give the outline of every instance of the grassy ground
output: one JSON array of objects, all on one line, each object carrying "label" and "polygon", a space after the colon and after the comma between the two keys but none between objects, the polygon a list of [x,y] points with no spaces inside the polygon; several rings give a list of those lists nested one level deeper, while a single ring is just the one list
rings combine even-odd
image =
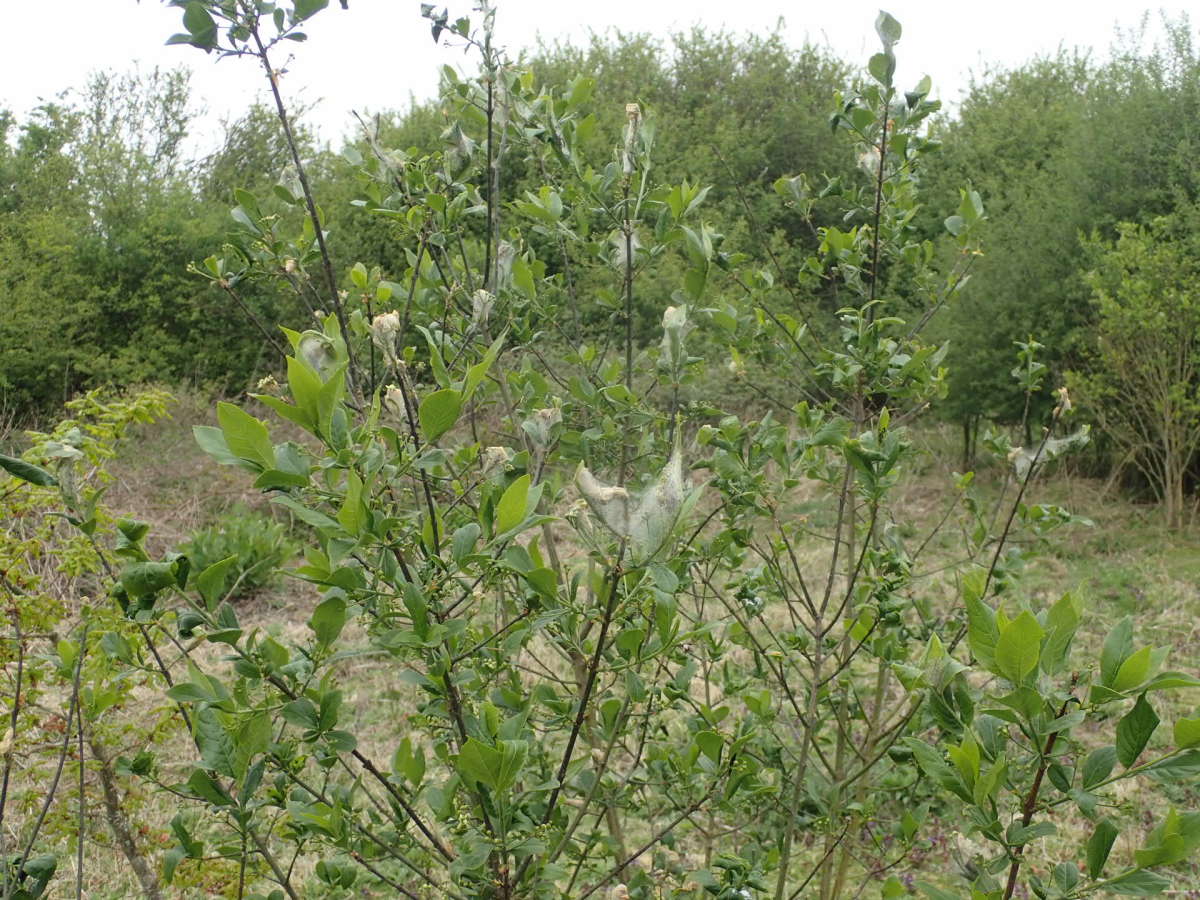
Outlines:
[{"label": "grassy ground", "polygon": [[[1093,524],[1065,526],[1040,545],[1032,544],[1015,595],[1048,602],[1069,589],[1082,599],[1087,612],[1076,656],[1081,660],[1097,657],[1106,630],[1127,613],[1137,616],[1140,642],[1172,649],[1168,667],[1195,673],[1200,666],[1196,632],[1200,627],[1200,543],[1194,530],[1172,535],[1161,526],[1156,508],[1132,503],[1097,482],[1057,472],[1033,484],[1030,499],[1063,505]],[[140,429],[112,467],[118,479],[107,499],[113,510],[152,522],[156,552],[176,546],[192,533],[239,504],[268,511],[243,471],[217,466],[201,453],[191,438],[191,425],[213,423],[212,404],[202,398],[183,396],[170,421]],[[359,720],[348,727],[378,741],[382,756],[413,704],[410,689],[395,686],[391,672],[366,655],[346,662],[343,673],[347,702]],[[930,452],[912,477],[901,486],[903,510],[919,535],[940,519],[952,499],[948,474],[957,457],[948,433],[934,429],[920,435]],[[314,603],[315,593],[302,582],[287,580],[245,602],[239,610],[243,622],[300,638]],[[933,820],[930,845],[897,872],[942,883],[957,866],[969,864],[978,845],[961,839],[957,822]],[[121,857],[110,846],[101,828],[87,849],[87,896],[102,900],[138,896],[138,890]],[[168,821],[179,809],[173,797],[143,792],[136,794],[136,816],[146,848],[168,845]],[[951,516],[944,539],[932,543],[920,570],[929,572],[917,587],[940,598],[952,595],[955,587],[946,572],[960,519]],[[236,873],[229,864],[214,862],[180,869],[190,887],[167,892],[174,897],[230,896]],[[1090,826],[1081,817],[1067,813],[1058,820],[1059,834],[1048,841],[1046,848],[1064,847],[1063,858],[1086,839]],[[1164,723],[1195,711],[1196,696],[1172,695],[1159,707]],[[998,497],[1005,481],[998,469],[983,469],[976,480],[984,505]],[[1179,809],[1200,807],[1200,791],[1194,786],[1172,788],[1171,799]],[[186,736],[178,733],[162,758],[189,759],[192,749]],[[1139,834],[1127,832],[1114,851],[1114,859],[1130,857]],[[67,896],[74,874],[62,870],[53,896]],[[816,503],[806,512],[816,520],[824,513]],[[1169,728],[1161,728],[1157,741],[1169,741]],[[162,709],[162,699],[147,697],[146,702]],[[1200,884],[1200,869],[1192,868],[1193,883]]]}]

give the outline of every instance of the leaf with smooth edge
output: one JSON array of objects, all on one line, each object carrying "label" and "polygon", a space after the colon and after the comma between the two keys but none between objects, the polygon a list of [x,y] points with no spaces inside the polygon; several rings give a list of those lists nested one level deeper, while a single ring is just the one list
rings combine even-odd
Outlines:
[{"label": "leaf with smooth edge", "polygon": [[1133,653],[1132,642],[1132,635],[1133,627],[1132,618],[1127,616],[1112,629],[1106,638],[1101,652],[1101,684],[1108,687],[1112,687],[1122,664]]},{"label": "leaf with smooth edge", "polygon": [[1120,666],[1113,680],[1111,687],[1115,690],[1121,692],[1128,691],[1140,685],[1147,680],[1151,668],[1152,649],[1147,645],[1129,656]]},{"label": "leaf with smooth edge", "polygon": [[1066,664],[1069,650],[1082,616],[1082,605],[1072,594],[1066,593],[1051,607],[1046,616],[1046,626],[1047,634],[1041,655],[1041,668],[1048,674],[1055,674],[1063,669]]},{"label": "leaf with smooth edge", "polygon": [[1145,688],[1146,691],[1163,690],[1200,687],[1200,678],[1186,673],[1176,672],[1162,672],[1152,678]]},{"label": "leaf with smooth edge", "polygon": [[426,396],[420,404],[418,415],[423,436],[427,442],[434,442],[452,427],[460,415],[462,406],[459,392],[452,389],[442,389]]},{"label": "leaf with smooth edge", "polygon": [[456,765],[460,773],[472,783],[476,782],[494,790],[497,785],[497,778],[501,762],[501,753],[495,749],[472,737],[464,744],[457,757]]},{"label": "leaf with smooth edge", "polygon": [[1117,752],[1114,746],[1109,745],[1092,751],[1084,761],[1081,771],[1083,790],[1089,790],[1102,782],[1110,776],[1115,766],[1117,759]]},{"label": "leaf with smooth edge", "polygon": [[1143,692],[1138,698],[1132,710],[1123,717],[1118,724],[1116,745],[1118,758],[1124,767],[1129,768],[1134,764],[1146,745],[1160,721]]},{"label": "leaf with smooth edge", "polygon": [[187,782],[188,788],[195,794],[214,806],[221,807],[231,807],[235,805],[233,800],[207,772],[202,769],[194,769]]},{"label": "leaf with smooth edge", "polygon": [[251,394],[252,397],[272,409],[280,416],[299,425],[311,433],[316,427],[316,421],[304,410],[297,406],[287,403],[279,398],[260,394]]},{"label": "leaf with smooth edge", "polygon": [[281,709],[281,716],[288,722],[296,726],[309,730],[315,730],[318,725],[318,714],[315,706],[309,699],[301,697],[286,704]]},{"label": "leaf with smooth edge", "polygon": [[1056,885],[1064,894],[1070,891],[1075,887],[1079,880],[1079,872],[1074,862],[1064,862],[1057,865],[1053,872],[1053,877]]},{"label": "leaf with smooth edge", "polygon": [[217,405],[217,417],[228,447],[233,454],[243,459],[257,463],[264,468],[272,468],[274,464],[274,448],[270,440],[266,426],[259,420],[251,416],[235,405],[220,401]]},{"label": "leaf with smooth edge", "polygon": [[337,515],[338,522],[352,535],[357,536],[361,534],[368,520],[368,513],[363,502],[363,483],[355,471],[349,470],[347,477],[347,487],[344,502]]},{"label": "leaf with smooth edge", "polygon": [[221,429],[213,426],[193,426],[193,434],[196,442],[205,453],[212,457],[221,465],[233,465],[258,471],[256,467],[246,462],[232,452]]},{"label": "leaf with smooth edge", "polygon": [[260,491],[283,490],[290,488],[307,486],[309,482],[309,477],[276,469],[267,469],[256,477],[253,486]]},{"label": "leaf with smooth edge", "polygon": [[481,527],[473,521],[457,529],[454,533],[451,540],[452,555],[455,561],[461,568],[466,557],[474,550],[481,533]]},{"label": "leaf with smooth edge", "polygon": [[345,600],[338,596],[333,596],[326,599],[316,607],[308,623],[321,646],[328,647],[340,634],[346,622],[346,605]]},{"label": "leaf with smooth edge", "polygon": [[1170,808],[1163,820],[1148,836],[1143,847],[1135,852],[1134,857],[1136,865],[1142,868],[1164,865],[1172,865],[1186,859],[1200,840],[1200,815],[1193,813],[1181,817],[1176,809]]},{"label": "leaf with smooth edge", "polygon": [[972,653],[979,662],[990,670],[995,660],[995,651],[999,636],[995,613],[983,600],[982,595],[986,574],[979,570],[969,573],[964,579],[963,592],[968,621],[968,644]]},{"label": "leaf with smooth edge", "polygon": [[286,361],[288,386],[296,406],[303,411],[308,420],[315,426],[320,420],[319,409],[319,399],[323,382],[313,369],[297,357],[288,357]]},{"label": "leaf with smooth edge", "polygon": [[885,87],[891,87],[896,67],[896,60],[894,55],[888,52],[874,54],[870,59],[868,65],[868,70],[874,79]]},{"label": "leaf with smooth edge", "polygon": [[516,527],[525,519],[531,480],[529,475],[525,474],[516,479],[504,492],[496,508],[496,523],[495,528],[497,535],[506,533]]},{"label": "leaf with smooth edge", "polygon": [[1193,780],[1200,776],[1200,750],[1194,749],[1189,749],[1184,752],[1165,759],[1150,766],[1146,771],[1152,773],[1160,780],[1183,781]]},{"label": "leaf with smooth edge", "polygon": [[238,777],[236,753],[233,740],[221,721],[220,715],[214,707],[203,707],[194,714],[195,740],[205,766],[219,774],[231,777]]},{"label": "leaf with smooth edge", "polygon": [[306,19],[318,12],[324,9],[328,6],[328,0],[295,0],[294,7],[296,20],[298,21]]},{"label": "leaf with smooth edge", "polygon": [[58,484],[57,480],[52,474],[41,468],[26,462],[20,459],[0,454],[0,467],[7,471],[13,476],[19,479],[32,484],[45,487],[54,486]]},{"label": "leaf with smooth edge", "polygon": [[697,732],[695,739],[698,747],[702,753],[714,763],[719,763],[722,749],[724,743],[721,735],[714,731],[708,730]]},{"label": "leaf with smooth edge", "polygon": [[217,28],[214,19],[202,3],[197,1],[186,4],[182,23],[189,33],[190,38],[188,42],[199,48],[209,51],[217,45]]},{"label": "leaf with smooth edge", "polygon": [[130,597],[135,599],[177,585],[180,567],[178,560],[169,562],[135,562],[125,567],[119,575],[121,585]]},{"label": "leaf with smooth edge", "polygon": [[403,776],[415,787],[420,785],[426,770],[426,763],[423,749],[419,746],[414,750],[411,739],[406,737],[401,742],[393,756],[392,765],[393,771]]},{"label": "leaf with smooth edge", "polygon": [[1087,842],[1086,852],[1088,875],[1094,879],[1099,878],[1119,831],[1107,817],[1098,823],[1094,832]]},{"label": "leaf with smooth edge", "polygon": [[272,498],[272,502],[285,506],[293,512],[297,518],[315,528],[340,532],[344,529],[339,522],[318,511],[307,508],[292,497],[284,494],[278,494]]},{"label": "leaf with smooth edge", "polygon": [[1045,633],[1033,614],[1026,610],[1002,629],[996,646],[995,659],[996,669],[1003,677],[1016,684],[1024,680],[1037,666],[1040,655],[1041,641]]},{"label": "leaf with smooth edge", "polygon": [[221,560],[207,567],[194,578],[195,585],[205,602],[206,608],[211,611],[215,608],[225,588],[227,574],[232,566],[237,560],[236,554]]},{"label": "leaf with smooth edge", "polygon": [[902,38],[902,26],[895,18],[885,11],[880,10],[875,23],[876,32],[884,46],[889,49]]},{"label": "leaf with smooth edge", "polygon": [[1159,894],[1171,887],[1171,881],[1151,871],[1139,869],[1128,873],[1104,885],[1105,890],[1115,894],[1131,896],[1151,896]]},{"label": "leaf with smooth edge", "polygon": [[1180,718],[1174,725],[1173,733],[1176,746],[1181,749],[1200,745],[1200,718]]},{"label": "leaf with smooth edge", "polygon": [[514,784],[519,776],[520,772],[528,751],[528,745],[526,741],[520,740],[499,740],[497,744],[501,761],[495,777],[496,789],[500,791],[506,790]]},{"label": "leaf with smooth edge", "polygon": [[507,335],[507,330],[498,337],[493,342],[485,353],[481,361],[468,370],[462,389],[464,401],[469,400],[478,386],[486,376],[488,371],[499,355]]}]

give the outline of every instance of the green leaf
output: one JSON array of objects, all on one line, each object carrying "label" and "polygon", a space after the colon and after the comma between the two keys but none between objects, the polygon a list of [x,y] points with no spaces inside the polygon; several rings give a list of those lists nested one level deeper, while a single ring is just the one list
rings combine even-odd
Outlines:
[{"label": "green leaf", "polygon": [[1082,605],[1072,594],[1066,593],[1051,607],[1046,616],[1047,636],[1041,652],[1041,669],[1048,674],[1056,674],[1065,667],[1070,647],[1082,617]]},{"label": "green leaf", "polygon": [[203,451],[213,458],[221,465],[233,465],[257,470],[232,452],[221,429],[211,426],[193,426],[193,434],[196,441]]},{"label": "green leaf", "polygon": [[273,737],[270,716],[264,709],[247,716],[241,717],[236,726],[231,730],[234,741],[234,760],[235,776],[239,781],[243,779],[253,759],[266,751]]},{"label": "green leaf", "polygon": [[696,743],[701,752],[714,763],[719,763],[724,742],[720,734],[711,730],[699,731],[695,736]]},{"label": "green leaf", "polygon": [[645,640],[646,633],[644,629],[635,627],[624,628],[615,638],[613,644],[621,655],[627,659],[635,653]]},{"label": "green leaf", "polygon": [[896,67],[896,58],[890,51],[872,55],[868,63],[868,70],[874,79],[885,87],[891,87]]},{"label": "green leaf", "polygon": [[1101,783],[1111,775],[1117,760],[1117,748],[1110,745],[1093,750],[1086,758],[1081,769],[1081,783],[1084,790],[1088,790]]},{"label": "green leaf", "polygon": [[536,287],[532,271],[524,259],[519,256],[514,256],[512,264],[512,277],[513,285],[527,298],[534,299],[536,295]]},{"label": "green leaf", "polygon": [[1079,878],[1079,871],[1075,863],[1071,862],[1058,863],[1053,872],[1053,877],[1055,884],[1062,893],[1067,894],[1078,884]]},{"label": "green leaf", "polygon": [[1132,710],[1123,717],[1118,724],[1116,746],[1118,759],[1126,769],[1131,767],[1142,752],[1160,721],[1143,692],[1138,698]]},{"label": "green leaf", "polygon": [[1017,685],[1036,669],[1040,655],[1041,641],[1045,633],[1033,614],[1026,610],[1015,619],[1004,626],[997,643],[995,656],[996,672]]},{"label": "green leaf", "polygon": [[1086,851],[1087,866],[1089,877],[1095,879],[1100,877],[1111,850],[1119,831],[1110,819],[1106,818],[1098,823],[1095,830],[1087,842]]},{"label": "green leaf", "polygon": [[1006,842],[1011,846],[1020,846],[1042,837],[1053,835],[1057,833],[1057,826],[1051,822],[1041,822],[1032,824],[1028,826],[1021,826],[1015,822],[1006,830]]},{"label": "green leaf", "polygon": [[1186,781],[1200,777],[1200,750],[1190,749],[1182,753],[1170,757],[1152,765],[1146,771],[1152,773],[1160,780],[1173,781]]},{"label": "green leaf", "polygon": [[495,777],[495,786],[498,791],[505,791],[515,783],[519,776],[528,751],[528,745],[526,741],[520,740],[498,740],[497,745],[500,757],[499,767]]},{"label": "green leaf", "polygon": [[196,742],[203,762],[208,769],[230,777],[240,777],[237,769],[236,752],[233,740],[221,721],[220,715],[215,708],[206,706],[197,710],[193,718]]},{"label": "green leaf", "polygon": [[273,468],[275,460],[274,448],[270,440],[266,426],[259,420],[251,416],[235,405],[220,401],[217,405],[217,415],[219,423],[230,451],[237,457],[257,463],[264,468]]},{"label": "green leaf", "polygon": [[1152,651],[1150,647],[1146,646],[1129,656],[1120,666],[1110,686],[1115,690],[1121,692],[1128,691],[1140,685],[1147,680],[1151,668]]},{"label": "green leaf", "polygon": [[902,31],[901,24],[887,12],[880,10],[875,23],[875,29],[883,45],[889,49],[901,39]]},{"label": "green leaf", "polygon": [[980,772],[981,756],[979,747],[972,736],[968,733],[964,738],[960,746],[949,745],[946,749],[950,760],[954,765],[963,781],[969,787],[974,787]]},{"label": "green leaf", "polygon": [[496,520],[495,530],[497,535],[505,534],[518,526],[525,519],[530,489],[530,476],[526,474],[516,479],[504,492],[496,508]]},{"label": "green leaf", "polygon": [[347,620],[345,600],[339,596],[331,596],[322,601],[313,612],[308,624],[322,647],[328,647],[340,634]]},{"label": "green leaf", "polygon": [[912,751],[919,766],[924,773],[945,788],[969,803],[973,802],[973,797],[954,770],[946,763],[941,754],[935,747],[915,738],[906,738],[901,742]]},{"label": "green leaf", "polygon": [[182,682],[174,685],[166,691],[166,695],[171,699],[179,703],[209,702],[214,699],[212,694],[201,685],[191,682]]},{"label": "green leaf", "polygon": [[297,408],[303,412],[308,422],[315,428],[320,421],[319,406],[321,390],[324,383],[314,370],[301,360],[294,357],[288,357],[286,361],[288,386]]},{"label": "green leaf", "polygon": [[296,21],[302,21],[310,17],[328,6],[328,0],[295,0],[294,7]]},{"label": "green leaf", "polygon": [[495,789],[497,785],[497,776],[501,762],[501,753],[491,747],[472,737],[463,746],[456,760],[456,766],[461,774],[471,783],[477,782],[490,789]]},{"label": "green leaf", "polygon": [[431,443],[435,441],[452,427],[459,417],[462,406],[459,392],[452,389],[443,389],[428,395],[421,402],[418,413],[421,429],[426,441]]},{"label": "green leaf", "polygon": [[266,491],[308,486],[309,481],[308,476],[276,469],[267,469],[256,478],[253,485],[257,490]]},{"label": "green leaf", "polygon": [[[1134,855],[1135,863],[1140,869],[1163,865],[1172,865],[1185,859],[1200,835],[1196,835],[1194,827],[1185,835],[1182,829],[1183,821],[1175,809],[1171,807],[1162,822],[1148,836],[1143,847],[1137,850]],[[1196,819],[1194,813],[1191,818]]]},{"label": "green leaf", "polygon": [[13,867],[8,871],[15,875],[20,887],[11,896],[16,900],[35,900],[43,896],[57,869],[57,858],[52,852],[32,857],[24,861],[19,872],[15,872],[17,862],[21,859],[20,855],[4,860],[4,865]]},{"label": "green leaf", "polygon": [[972,653],[983,666],[991,670],[995,660],[995,653],[999,635],[995,612],[982,600],[984,572],[971,572],[964,580],[964,599],[968,620],[968,643]]},{"label": "green leaf", "polygon": [[1163,672],[1153,677],[1145,687],[1146,691],[1179,689],[1200,687],[1200,678],[1186,673],[1176,672]]},{"label": "green leaf", "polygon": [[346,530],[350,534],[356,537],[361,535],[367,524],[369,513],[363,501],[363,483],[355,471],[351,469],[347,474],[347,488],[343,504],[337,515],[337,520]]},{"label": "green leaf", "polygon": [[1104,885],[1104,889],[1115,894],[1134,896],[1150,896],[1159,894],[1171,887],[1171,883],[1168,879],[1147,870],[1134,870]]},{"label": "green leaf", "polygon": [[1176,746],[1181,749],[1200,745],[1200,718],[1180,718],[1174,725],[1173,733]]},{"label": "green leaf", "polygon": [[187,782],[187,787],[196,795],[216,807],[231,807],[235,805],[232,798],[216,781],[210,774],[202,769],[194,769]]},{"label": "green leaf", "polygon": [[1127,616],[1112,629],[1106,638],[1101,652],[1101,684],[1112,688],[1121,666],[1132,653],[1132,639],[1133,625],[1132,618]]},{"label": "green leaf", "polygon": [[19,459],[0,454],[0,467],[7,471],[16,478],[38,486],[48,487],[57,485],[58,481],[52,474],[45,470]]},{"label": "green leaf", "polygon": [[339,533],[344,529],[339,522],[322,513],[308,508],[290,496],[282,494],[278,494],[271,498],[272,502],[284,506],[293,512],[298,519],[315,528],[322,530],[327,530]]},{"label": "green leaf", "polygon": [[217,27],[214,19],[202,3],[197,0],[186,5],[182,23],[190,36],[190,43],[194,46],[209,51],[217,46]]},{"label": "green leaf", "polygon": [[392,764],[393,771],[403,776],[412,786],[417,787],[421,784],[426,770],[426,764],[423,750],[419,747],[414,750],[411,739],[406,737],[402,740],[393,757]]},{"label": "green leaf", "polygon": [[139,562],[130,564],[123,569],[120,575],[120,582],[129,597],[136,599],[156,592],[177,585],[180,567],[178,560],[169,562]]},{"label": "green leaf", "polygon": [[214,609],[221,598],[225,589],[229,570],[237,561],[237,555],[232,555],[207,567],[194,578],[194,585],[205,602],[206,607],[210,612]]},{"label": "green leaf", "polygon": [[281,715],[287,722],[307,730],[316,730],[318,726],[319,716],[315,705],[308,698],[300,698],[284,705],[281,710]]},{"label": "green leaf", "polygon": [[464,380],[461,399],[465,402],[469,400],[478,386],[486,376],[491,366],[499,356],[503,343],[507,336],[507,330],[495,339],[486,352],[480,362],[470,367]]},{"label": "green leaf", "polygon": [[460,568],[464,565],[465,558],[473,552],[481,533],[481,527],[474,521],[460,527],[453,533],[451,541],[451,550],[453,558]]}]

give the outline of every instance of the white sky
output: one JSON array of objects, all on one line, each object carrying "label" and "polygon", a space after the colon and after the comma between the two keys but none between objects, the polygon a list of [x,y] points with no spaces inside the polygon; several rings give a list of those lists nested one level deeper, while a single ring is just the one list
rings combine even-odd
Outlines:
[{"label": "white sky", "polygon": [[[266,99],[262,79],[249,60],[216,60],[189,46],[164,46],[165,38],[181,29],[181,10],[149,0],[0,0],[0,105],[23,114],[38,103],[82,82],[95,69],[189,65],[193,71],[193,94],[206,113],[197,129],[211,141],[220,117],[240,114],[256,93]],[[1154,3],[1143,0],[882,0],[882,4],[903,24],[904,36],[897,48],[899,86],[908,87],[926,73],[933,77],[935,94],[953,103],[971,72],[996,63],[1010,66],[1060,47],[1091,47],[1102,57],[1118,27],[1131,28],[1147,13],[1156,32],[1160,10],[1175,19],[1186,12],[1200,13],[1200,0]],[[440,64],[462,65],[462,51],[435,47],[416,0],[350,0],[348,12],[332,0],[329,8],[310,21],[308,43],[296,45],[283,90],[316,105],[314,120],[323,139],[333,141],[353,125],[350,109],[374,110],[407,106],[410,97],[425,99],[433,94]],[[646,31],[661,35],[699,23],[711,29],[765,33],[783,16],[787,41],[798,45],[807,37],[853,62],[862,62],[878,48],[872,25],[881,0],[517,0],[498,0],[498,40],[513,53],[534,43],[537,35],[583,42],[590,31]],[[449,6],[451,15],[470,13],[474,0],[440,0],[438,7]]]}]

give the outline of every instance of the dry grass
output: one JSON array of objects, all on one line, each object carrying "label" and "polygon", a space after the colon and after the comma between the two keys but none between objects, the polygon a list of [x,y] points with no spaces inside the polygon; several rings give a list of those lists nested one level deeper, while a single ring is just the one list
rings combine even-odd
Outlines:
[{"label": "dry grass", "polygon": [[[1070,589],[1082,599],[1088,612],[1076,649],[1080,660],[1094,659],[1108,627],[1128,612],[1137,616],[1140,641],[1172,648],[1172,667],[1195,673],[1198,667],[1197,632],[1200,627],[1200,543],[1193,534],[1168,534],[1158,525],[1154,511],[1105,493],[1097,482],[1058,475],[1032,487],[1031,497],[1063,505],[1095,522],[1093,527],[1071,526],[1034,548],[1013,601],[1025,598],[1039,605]],[[212,405],[204,398],[185,396],[173,411],[172,421],[139,429],[111,469],[118,478],[107,499],[114,511],[151,522],[156,552],[170,548],[235,505],[265,506],[243,471],[215,466],[194,446],[190,425],[213,423]],[[416,708],[416,689],[395,684],[393,668],[376,656],[365,655],[343,662],[339,676],[346,694],[347,728],[359,734],[367,754],[386,760],[405,728],[405,717]],[[954,459],[946,433],[932,430],[920,437],[933,452],[897,490],[906,536],[915,542],[940,520],[953,497],[945,459]],[[316,594],[305,584],[291,580],[238,609],[243,624],[302,642]],[[101,900],[138,896],[137,884],[99,826],[86,846],[86,896]],[[956,839],[959,823],[935,818],[930,819],[931,844],[898,871],[941,883],[977,849]],[[919,568],[930,573],[916,587],[942,605],[956,592],[952,578],[938,569],[953,562],[963,523],[952,515],[941,538],[931,542]],[[146,848],[168,846],[168,821],[179,809],[174,797],[135,788],[129,799]],[[234,867],[218,862],[180,868],[190,887],[168,890],[170,897],[232,896]],[[1073,858],[1092,826],[1064,806],[1056,819],[1060,833],[1038,848],[1049,859]],[[1194,711],[1196,697],[1160,695],[1156,702],[1164,723]],[[182,764],[194,754],[188,737],[176,729],[159,753],[162,760]],[[1126,860],[1151,822],[1128,830],[1114,851],[1114,862]],[[51,897],[71,895],[74,859],[64,858]],[[997,470],[982,471],[977,484],[984,499],[996,496],[1002,480]],[[132,722],[146,719],[147,710],[165,711],[162,697],[145,694],[143,708],[125,710]],[[1181,808],[1197,805],[1200,797],[1193,786],[1170,789],[1171,801]],[[817,499],[798,495],[796,512],[818,521],[824,514]],[[800,550],[817,571],[828,548],[815,540]],[[1115,721],[1084,737],[1097,745],[1111,741]],[[691,867],[697,863],[697,848],[680,846],[679,861]],[[346,634],[349,643],[366,648],[365,635],[351,627]],[[217,663],[221,648],[207,644],[198,652]],[[571,676],[569,663],[557,658],[552,667],[566,679]],[[555,537],[569,543],[568,529],[555,526]],[[1128,795],[1129,815],[1140,796],[1131,788]],[[1169,728],[1161,728],[1157,744],[1169,741]],[[532,649],[544,657],[548,648],[535,641]],[[700,700],[706,687],[700,678],[694,686]],[[1200,869],[1189,870],[1200,884]],[[806,852],[819,856],[818,845]]]}]

